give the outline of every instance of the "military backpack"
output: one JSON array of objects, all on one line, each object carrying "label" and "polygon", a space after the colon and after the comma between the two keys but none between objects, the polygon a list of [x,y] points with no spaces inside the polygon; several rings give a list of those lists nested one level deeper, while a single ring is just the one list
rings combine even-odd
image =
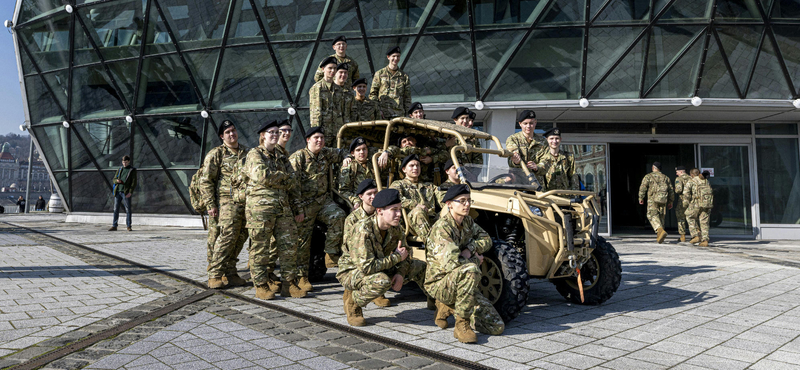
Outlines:
[{"label": "military backpack", "polygon": [[202,195],[200,189],[200,181],[203,176],[203,167],[202,167],[192,176],[189,188],[190,201],[192,206],[197,212],[201,214],[207,210],[206,205],[202,198]]},{"label": "military backpack", "polygon": [[696,188],[697,196],[697,206],[701,208],[712,208],[714,195],[713,194],[713,190],[710,185],[708,180],[698,181],[697,190]]},{"label": "military backpack", "polygon": [[662,204],[667,203],[670,185],[670,179],[665,175],[661,174],[661,176],[653,176],[653,186],[655,186],[655,191],[652,191],[652,201],[658,204]]}]

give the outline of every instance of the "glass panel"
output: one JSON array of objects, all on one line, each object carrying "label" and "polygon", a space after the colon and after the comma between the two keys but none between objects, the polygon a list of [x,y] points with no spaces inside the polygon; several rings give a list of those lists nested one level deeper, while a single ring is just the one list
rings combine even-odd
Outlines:
[{"label": "glass panel", "polygon": [[234,11],[228,36],[227,45],[235,45],[245,43],[264,42],[264,38],[261,34],[261,30],[249,0],[240,0],[236,6],[236,10]]},{"label": "glass panel", "polygon": [[762,20],[758,9],[758,5],[755,0],[717,0],[716,7],[716,19],[719,19],[728,21],[735,20],[745,20],[749,21],[758,20]]},{"label": "glass panel", "polygon": [[701,170],[708,168],[712,169],[713,175],[709,180],[711,186],[714,192],[714,202],[710,217],[710,235],[752,235],[753,231],[751,211],[751,198],[748,148],[744,146],[700,146]]},{"label": "glass panel", "polygon": [[639,27],[606,27],[602,28],[589,28],[588,52],[586,64],[586,90],[588,91],[596,85],[598,81],[613,65],[633,42],[643,29]]},{"label": "glass panel", "polygon": [[542,0],[521,0],[517,1],[497,0],[472,0],[473,8],[474,24],[476,29],[486,29],[498,27],[519,26],[527,26],[533,23],[536,18],[543,10],[548,1]]},{"label": "glass panel", "polygon": [[716,30],[722,44],[721,46],[727,56],[736,81],[743,91],[747,85],[750,77],[752,64],[755,60],[759,41],[761,38],[763,26],[737,26],[735,27],[717,27]]},{"label": "glass panel", "polygon": [[150,54],[170,52],[174,52],[175,49],[163,18],[160,15],[157,8],[154,3],[151,3],[149,21],[147,35],[147,46],[145,50],[145,54]]},{"label": "glass panel", "polygon": [[[68,91],[68,69],[50,73],[42,75],[55,96],[61,108],[66,112]],[[42,108],[40,105],[35,105],[36,109]]]},{"label": "glass panel", "polygon": [[53,175],[55,179],[55,184],[60,189],[64,199],[61,200],[68,206],[71,212],[73,210],[70,204],[69,181],[67,172],[54,172]]},{"label": "glass panel", "polygon": [[319,0],[270,0],[267,5],[267,0],[257,0],[258,7],[264,26],[268,33],[271,41],[298,40],[312,40],[316,39],[320,23],[327,1]]},{"label": "glass panel", "polygon": [[207,102],[209,97],[213,76],[219,57],[219,49],[214,49],[212,50],[186,52],[182,53],[190,69],[195,82],[204,100]]},{"label": "glass panel", "polygon": [[439,32],[461,30],[467,30],[469,27],[469,17],[468,2],[462,1],[440,1],[424,32]]},{"label": "glass panel", "polygon": [[367,36],[416,33],[418,32],[427,16],[431,12],[436,1],[432,0],[413,0],[390,2],[379,0],[368,0],[359,2]]},{"label": "glass panel", "polygon": [[178,39],[181,50],[188,50],[205,47],[220,46],[224,35],[224,27],[230,6],[235,6],[234,2],[243,0],[225,1],[191,0],[158,0],[174,36]]},{"label": "glass panel", "polygon": [[773,30],[775,35],[778,46],[782,54],[786,67],[796,89],[800,90],[800,34],[797,26],[773,26]]},{"label": "glass panel", "polygon": [[757,167],[759,183],[759,207],[761,223],[784,224],[800,224],[800,209],[795,205],[800,204],[800,161],[798,157],[798,140],[791,138],[778,138],[774,139],[758,138],[756,142],[757,158]]},{"label": "glass panel", "polygon": [[762,43],[762,49],[751,79],[750,86],[746,94],[746,98],[751,99],[767,98],[778,99],[792,99],[795,94],[789,88],[785,76],[782,71],[778,58],[773,47],[773,44],[767,36]]},{"label": "glass panel", "polygon": [[69,14],[66,13],[25,27],[16,31],[32,54],[32,57],[40,69],[44,72],[52,70],[65,68],[69,66]]},{"label": "glass panel", "polygon": [[25,77],[25,89],[30,116],[32,124],[50,123],[63,121],[65,118],[57,103],[53,99],[51,94],[49,93],[41,79],[38,75]]},{"label": "glass panel", "polygon": [[605,144],[593,144],[591,145],[561,145],[565,150],[573,154],[575,161],[575,174],[578,175],[586,191],[591,191],[597,194],[598,204],[600,205],[601,217],[599,227],[599,233],[608,233],[607,192],[607,180],[606,159],[607,153]]},{"label": "glass panel", "polygon": [[64,9],[64,4],[69,3],[65,0],[22,0],[19,17],[16,23],[21,24],[24,22],[29,21],[35,18],[56,12]]},{"label": "glass panel", "polygon": [[[139,125],[134,121],[134,134],[133,147],[132,164],[136,167],[142,169],[162,169],[160,162],[159,164],[159,159],[153,151],[142,132],[142,127],[144,124]],[[149,141],[154,146],[156,144],[151,140]],[[141,120],[143,118],[137,118],[137,120]],[[148,136],[147,139],[151,139]]]},{"label": "glass panel", "polygon": [[490,84],[502,71],[502,67],[511,55],[524,36],[525,31],[491,31],[487,32],[475,32],[475,39],[477,59],[477,67],[481,90],[479,94],[483,95]]},{"label": "glass panel", "polygon": [[703,42],[702,38],[697,40],[691,48],[677,61],[669,72],[657,83],[646,97],[649,98],[673,98],[690,97],[694,95],[694,88],[700,64],[700,57],[702,56]]},{"label": "glass panel", "polygon": [[[640,94],[641,73],[646,50],[644,46],[646,39],[642,38],[637,44],[621,61],[601,84],[591,97],[604,99],[619,98],[638,98]],[[587,83],[587,92],[591,88]]]},{"label": "glass panel", "polygon": [[773,0],[760,0],[761,5],[765,12],[765,14],[770,14],[770,11],[769,11],[772,4]]},{"label": "glass panel", "polygon": [[196,170],[169,170],[170,175],[178,187],[178,190],[183,197],[188,200],[190,199],[189,190],[189,184],[190,186],[192,176],[196,173]]},{"label": "glass panel", "polygon": [[212,124],[212,120],[207,118],[207,126],[206,130],[207,130],[205,141],[205,152],[202,153],[203,159],[209,150],[210,151],[213,148],[222,144],[221,139],[216,134],[216,128]]},{"label": "glass panel", "polygon": [[771,15],[772,20],[795,19],[795,20],[800,19],[800,1],[796,0],[775,0],[773,6],[772,17]]},{"label": "glass panel", "polygon": [[671,122],[669,123],[659,123],[656,131],[658,135],[703,135],[714,136],[719,135],[722,131],[726,135],[743,135],[752,136],[750,124],[730,124],[708,123],[698,123],[694,122],[688,123],[679,123]]},{"label": "glass panel", "polygon": [[138,65],[138,60],[130,60],[127,61],[111,63],[107,64],[110,71],[129,107],[133,107],[134,89],[136,82],[136,76]]},{"label": "glass panel", "polygon": [[69,152],[68,137],[68,130],[61,125],[51,125],[53,126],[33,127],[32,129],[40,145],[46,160],[50,167],[50,169],[54,171],[67,169],[67,160]]},{"label": "glass panel", "polygon": [[729,72],[725,64],[716,41],[712,37],[709,41],[709,45],[705,60],[703,73],[697,95],[703,98],[711,97],[718,98],[739,98]]},{"label": "glass panel", "polygon": [[18,54],[20,57],[21,62],[23,71],[23,74],[27,75],[29,74],[36,73],[36,71],[31,60],[20,44],[17,49],[19,51]]},{"label": "glass panel", "polygon": [[138,118],[140,125],[137,130],[141,129],[147,136],[161,159],[167,167],[182,166],[198,166],[201,160],[200,155],[200,150],[202,139],[202,127],[204,120],[199,114],[190,116],[161,118]]},{"label": "glass panel", "polygon": [[654,26],[651,32],[644,86],[645,91],[650,88],[658,77],[689,43],[695,35],[703,29],[700,27],[664,26]]},{"label": "glass panel", "polygon": [[[292,125],[293,132],[291,137],[287,145],[287,149],[289,153],[293,153],[293,152],[302,148],[306,146],[306,142],[302,134],[301,129],[301,118],[303,123],[307,126],[310,121],[309,110],[305,109],[298,109],[296,116],[292,117],[291,121]],[[303,131],[307,129],[306,127],[302,127]]]},{"label": "glass panel", "polygon": [[[283,120],[289,118],[285,110],[280,111],[268,112],[252,112],[230,113],[213,113],[212,117],[217,127],[225,120],[230,120],[234,122],[236,126],[239,139],[239,142],[249,148],[257,147],[258,143],[258,136],[256,132],[263,124],[272,120]],[[221,145],[221,141],[217,140],[214,144],[206,149],[209,150],[216,146]],[[301,136],[299,131],[294,131],[292,136]],[[211,134],[209,135],[217,135],[215,133]]]},{"label": "glass panel", "polygon": [[94,169],[95,167],[88,156],[94,157],[98,164],[103,169],[115,169],[121,167],[121,160],[122,156],[130,154],[130,124],[122,120],[73,124],[74,130],[77,131],[81,138],[89,150],[88,154],[73,135],[72,141],[72,163],[74,169]]},{"label": "glass panel", "polygon": [[554,23],[563,24],[581,24],[585,23],[584,15],[585,11],[585,0],[555,0],[545,14],[544,18],[542,19],[541,24],[550,24]]},{"label": "glass panel", "polygon": [[323,35],[324,39],[332,39],[342,35],[355,38],[360,38],[361,34],[355,4],[355,0],[340,0],[333,3],[334,8],[332,9],[327,21]]},{"label": "glass panel", "polygon": [[144,25],[144,11],[146,4],[146,0],[120,0],[112,2],[104,3],[88,8],[78,8],[77,13],[83,20],[90,34],[105,60],[111,60],[138,56]]},{"label": "glass panel", "polygon": [[168,55],[144,59],[142,68],[140,94],[145,93],[144,98],[140,95],[138,103],[139,109],[144,109],[144,113],[149,113],[194,110],[201,108],[197,95],[193,88],[188,75],[177,54]]},{"label": "glass panel", "polygon": [[76,23],[74,33],[73,32],[74,52],[73,61],[76,66],[78,66],[95,63],[99,63],[100,59],[99,55],[92,46],[88,37],[81,26]]},{"label": "glass panel", "polygon": [[237,109],[278,108],[288,106],[288,100],[282,87],[281,82],[265,44],[253,46],[228,48],[224,54],[213,102],[214,109]]},{"label": "glass panel", "polygon": [[82,67],[73,69],[73,79],[81,83],[73,83],[72,114],[73,118],[83,119],[114,116],[121,116],[125,114],[124,106],[122,100],[124,99],[118,95],[109,77],[100,65],[92,65],[94,66]]},{"label": "glass panel", "polygon": [[[594,23],[644,23],[650,20],[650,0],[611,0],[611,2],[597,17]],[[600,1],[594,0],[591,7],[594,8],[596,3],[603,3]]]},{"label": "glass panel", "polygon": [[[679,22],[694,21],[703,22],[708,20],[712,1],[710,0],[676,0],[670,8],[668,8],[661,18],[659,18],[658,22],[666,22],[675,21]],[[657,0],[655,9],[660,9],[670,0]]]},{"label": "glass panel", "polygon": [[540,30],[534,31],[501,76],[498,82],[489,95],[488,101],[548,100],[578,99],[580,95],[583,32],[582,28],[562,28],[564,29]]},{"label": "glass panel", "polygon": [[[73,206],[72,211],[83,212],[113,212],[114,199],[111,190],[106,182],[104,173],[93,171],[90,172],[73,172],[71,181],[73,190],[72,198]],[[124,207],[122,207],[121,216],[124,221]],[[114,174],[111,173],[112,179]]]},{"label": "glass panel", "polygon": [[798,129],[797,125],[792,123],[793,124],[755,124],[755,135],[798,135]]},{"label": "glass panel", "polygon": [[411,94],[415,100],[423,103],[436,102],[453,102],[472,101],[475,97],[475,87],[469,33],[461,33],[421,37],[406,66],[405,72],[410,76]]},{"label": "glass panel", "polygon": [[137,177],[138,184],[135,194],[131,197],[132,201],[132,208],[140,213],[181,214],[189,214],[190,212],[180,197],[178,191],[172,184],[164,171],[143,171],[137,171],[138,179]]}]

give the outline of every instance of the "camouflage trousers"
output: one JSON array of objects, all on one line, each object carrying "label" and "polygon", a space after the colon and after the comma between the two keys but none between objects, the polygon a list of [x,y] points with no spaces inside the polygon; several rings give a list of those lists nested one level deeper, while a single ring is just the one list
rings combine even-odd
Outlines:
[{"label": "camouflage trousers", "polygon": [[652,202],[648,199],[647,205],[647,209],[646,216],[650,223],[654,231],[657,231],[658,229],[663,227],[666,211],[666,203],[658,203]]},{"label": "camouflage trousers", "polygon": [[[210,225],[215,223],[217,225],[218,235],[215,240],[212,255],[207,269],[209,278],[219,278],[237,273],[236,264],[238,261],[238,257],[248,237],[245,225],[245,218],[244,205],[235,203],[231,201],[220,200],[219,213],[217,219],[211,218]],[[214,229],[210,227],[209,234],[211,234]],[[208,236],[210,241],[211,235]]]},{"label": "camouflage trousers", "polygon": [[469,318],[475,329],[482,333],[492,335],[500,335],[504,330],[504,322],[492,304],[480,293],[478,286],[481,276],[480,270],[475,263],[466,263],[451,271],[440,280],[426,284],[427,291],[435,299],[447,305],[455,305],[455,314],[463,318]]},{"label": "camouflage trousers", "polygon": [[210,269],[213,256],[214,247],[216,240],[219,235],[219,228],[215,218],[209,217],[208,220],[208,226],[207,249],[207,259],[208,265],[207,269]]},{"label": "camouflage trousers", "polygon": [[428,215],[426,211],[418,207],[414,207],[411,211],[407,213],[409,224],[410,222],[410,227],[414,234],[424,239],[430,234],[430,230],[433,223],[431,219]]},{"label": "camouflage trousers", "polygon": [[324,223],[327,227],[326,239],[324,249],[325,253],[340,255],[341,253],[344,221],[346,216],[343,210],[329,198],[321,204],[317,202],[313,202],[304,208],[304,220],[298,226],[299,243],[297,255],[297,264],[299,276],[307,276],[309,268],[310,250],[314,224],[317,221]]},{"label": "camouflage trousers", "polygon": [[[360,307],[364,307],[372,301],[385,293],[390,289],[392,277],[383,272],[381,272],[365,276],[360,269],[348,270],[337,274],[337,278],[344,288],[353,292],[352,296],[355,303]],[[411,281],[416,282],[424,292],[424,284],[426,263],[422,261],[411,259],[411,267],[407,275],[403,276],[404,280],[403,285]]]},{"label": "camouflage trousers", "polygon": [[294,219],[290,216],[276,214],[264,216],[265,222],[248,230],[252,244],[249,250],[250,271],[255,286],[266,286],[269,280],[269,274],[274,271],[278,257],[281,262],[280,270],[282,279],[288,281],[294,281],[297,276],[296,255],[297,231]]},{"label": "camouflage trousers", "polygon": [[691,203],[685,211],[686,220],[687,219],[692,237],[699,237],[701,241],[709,241],[709,228],[711,208],[704,208],[698,207]]},{"label": "camouflage trousers", "polygon": [[686,208],[682,204],[680,200],[678,200],[675,205],[675,212],[677,220],[678,226],[678,235],[684,235],[688,234],[689,229],[687,219],[685,214]]}]

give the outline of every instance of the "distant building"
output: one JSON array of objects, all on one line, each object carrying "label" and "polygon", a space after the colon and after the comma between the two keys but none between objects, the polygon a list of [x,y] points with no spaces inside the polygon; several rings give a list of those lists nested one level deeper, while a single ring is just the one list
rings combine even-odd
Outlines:
[{"label": "distant building", "polygon": [[[27,177],[28,163],[27,159],[19,160],[12,155],[9,150],[10,144],[4,143],[0,148],[0,192],[10,192],[25,191],[27,184]],[[51,187],[48,173],[44,164],[42,161],[34,161],[31,176],[31,192],[40,192],[49,191]]]}]

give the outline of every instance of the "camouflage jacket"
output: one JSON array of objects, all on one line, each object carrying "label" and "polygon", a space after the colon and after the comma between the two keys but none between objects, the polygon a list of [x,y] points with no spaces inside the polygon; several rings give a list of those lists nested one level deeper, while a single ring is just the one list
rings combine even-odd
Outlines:
[{"label": "camouflage jacket", "polygon": [[[688,186],[688,182],[692,179],[689,175],[684,173],[676,178],[674,184],[674,191],[675,195],[681,196],[684,192],[684,189]],[[683,199],[683,197],[680,198]]]},{"label": "camouflage jacket", "polygon": [[412,183],[408,178],[395,181],[390,185],[390,188],[397,189],[400,194],[402,206],[405,210],[409,212],[414,209],[417,205],[422,204],[426,207],[426,213],[430,216],[435,216],[436,192],[436,188],[433,184],[424,182]]},{"label": "camouflage jacket", "polygon": [[[713,208],[713,192],[707,179],[701,179],[698,177],[691,177],[683,190],[683,194],[681,198],[683,208],[686,208],[691,204],[697,207],[708,208]],[[702,188],[706,188],[709,194],[706,195],[707,199],[703,199]]]},{"label": "camouflage jacket", "polygon": [[331,189],[336,185],[331,182],[330,173],[333,164],[341,162],[346,155],[346,150],[323,147],[320,152],[315,156],[307,147],[297,151],[289,157],[289,162],[295,171],[302,199],[301,205],[305,206],[313,202],[322,204],[328,196]]},{"label": "camouflage jacket", "polygon": [[372,121],[381,119],[382,117],[378,103],[368,97],[362,100],[359,100],[354,97],[350,112],[350,122]]},{"label": "camouflage jacket", "polygon": [[309,92],[310,120],[310,126],[314,127],[319,126],[323,127],[326,138],[331,135],[335,136],[338,130],[345,122],[344,111],[345,113],[344,98],[344,94],[339,86],[334,83],[328,83],[323,80],[316,83],[312,86]]},{"label": "camouflage jacket", "polygon": [[345,234],[344,239],[348,246],[338,261],[339,269],[337,276],[356,269],[360,270],[365,276],[383,272],[387,274],[390,278],[395,274],[407,275],[410,267],[410,256],[402,262],[400,255],[394,252],[399,242],[409,250],[402,227],[389,227],[386,231],[385,237],[381,238],[381,231],[374,216],[370,216],[356,223],[349,234]]},{"label": "camouflage jacket", "polygon": [[353,229],[356,224],[365,219],[372,215],[371,214],[367,214],[365,210],[360,206],[348,215],[345,220],[343,230],[344,239],[343,248],[346,249],[348,244],[346,242],[348,238],[345,236],[352,234]]},{"label": "camouflage jacket", "polygon": [[[340,87],[342,96],[343,106],[343,122],[342,124],[350,122],[350,118],[352,114],[351,110],[355,99],[355,92],[351,89],[344,87]],[[338,129],[342,127],[340,125],[331,135],[334,139],[338,133]],[[327,146],[335,147],[336,143],[335,142],[326,143]]]},{"label": "camouflage jacket", "polygon": [[387,66],[377,71],[374,75],[370,91],[369,98],[378,102],[384,118],[389,119],[394,117],[403,116],[409,110],[412,103],[410,87],[409,76],[399,69],[393,72]]},{"label": "camouflage jacket", "polygon": [[448,179],[448,180],[444,182],[437,188],[436,193],[437,202],[442,209],[446,208],[444,203],[442,201],[448,189],[456,184],[452,182]]},{"label": "camouflage jacket", "polygon": [[200,181],[200,189],[204,203],[206,204],[208,209],[219,208],[219,198],[231,198],[232,185],[237,185],[238,179],[234,179],[234,171],[238,161],[241,164],[245,159],[249,149],[239,142],[239,149],[235,152],[224,144],[212,149],[206,156],[203,163],[203,176]]},{"label": "camouflage jacket", "polygon": [[523,132],[520,131],[508,137],[505,144],[507,150],[514,152],[519,152],[521,159],[519,164],[514,164],[512,159],[509,156],[508,161],[509,168],[520,168],[523,164],[533,160],[539,152],[546,149],[547,147],[545,139],[540,135],[534,134],[533,140],[528,141]]},{"label": "camouflage jacket", "polygon": [[[405,176],[401,168],[402,161],[407,155],[415,154],[421,157],[427,155],[424,148],[410,146],[402,148],[392,145],[390,145],[387,150],[390,158],[390,169],[394,174],[394,179],[399,179]],[[420,182],[432,182],[433,162],[429,164],[420,163]]]},{"label": "camouflage jacket", "polygon": [[553,156],[549,150],[542,150],[532,159],[537,163],[538,169],[535,173],[537,178],[545,191],[557,189],[562,190],[579,190],[579,184],[575,172],[575,164],[573,154],[561,151],[557,157]]},{"label": "camouflage jacket", "polygon": [[280,151],[281,154],[288,158],[292,153],[289,153],[288,150],[283,147],[279,145],[276,145],[276,150]]},{"label": "camouflage jacket", "polygon": [[[352,85],[353,81],[358,80],[360,77],[358,64],[353,59],[346,55],[342,58],[339,58],[335,53],[330,57],[334,57],[337,60],[337,64],[348,63],[348,80],[344,82],[348,89]],[[318,68],[314,76],[314,81],[318,82],[322,80],[324,76],[324,71],[322,68]]]},{"label": "camouflage jacket", "polygon": [[300,195],[295,176],[295,172],[289,163],[288,159],[277,149],[271,152],[261,145],[248,153],[243,170],[247,178],[247,191],[246,212],[248,223],[255,222],[267,222],[266,215],[275,215],[292,216],[302,213],[300,205]]},{"label": "camouflage jacket", "polygon": [[426,242],[426,252],[427,266],[425,282],[426,287],[445,277],[448,273],[469,262],[479,263],[476,256],[468,260],[463,258],[460,254],[463,249],[470,249],[473,253],[484,254],[493,246],[490,236],[468,215],[463,220],[459,227],[450,212],[442,212],[442,216],[433,225]]},{"label": "camouflage jacket", "polygon": [[374,173],[370,162],[362,164],[353,159],[347,167],[342,167],[339,176],[339,192],[354,205],[361,201],[355,193],[360,183],[366,179],[374,179]]},{"label": "camouflage jacket", "polygon": [[638,197],[640,201],[643,201],[646,195],[648,200],[659,204],[672,204],[674,199],[674,191],[669,178],[664,174],[660,172],[650,172],[643,179],[639,189]]}]

